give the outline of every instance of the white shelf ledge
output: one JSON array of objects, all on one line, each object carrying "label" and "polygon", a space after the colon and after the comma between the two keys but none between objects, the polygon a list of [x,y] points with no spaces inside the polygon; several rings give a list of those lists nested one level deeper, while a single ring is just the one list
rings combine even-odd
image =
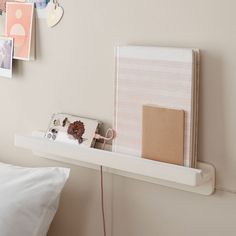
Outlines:
[{"label": "white shelf ledge", "polygon": [[111,172],[111,173],[141,180],[166,186],[191,192],[193,192],[205,195],[210,195],[214,192],[215,184],[215,168],[209,164],[198,162],[198,169],[189,168],[140,158],[92,148],[85,148],[69,144],[50,141],[44,138],[44,134],[41,132],[33,132],[33,135],[23,135],[15,134],[15,145],[33,151],[34,154],[45,158],[75,165],[97,169],[101,165],[105,167],[105,171]]}]

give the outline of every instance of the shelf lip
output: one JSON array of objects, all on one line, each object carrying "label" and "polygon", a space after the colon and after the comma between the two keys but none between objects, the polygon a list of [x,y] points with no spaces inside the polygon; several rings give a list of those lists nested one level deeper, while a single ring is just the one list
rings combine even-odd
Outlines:
[{"label": "shelf lip", "polygon": [[197,186],[201,184],[210,180],[211,176],[206,172],[201,169],[196,169],[160,162],[150,160],[131,156],[113,152],[90,148],[81,147],[64,143],[50,141],[44,138],[42,132],[34,132],[33,135],[25,135],[15,134],[15,145],[23,148],[32,150],[34,152],[40,152],[41,154],[57,156],[63,158],[62,162],[66,162],[65,158],[73,160],[74,162],[78,161],[79,166],[79,162],[83,162],[91,164],[100,165],[116,170],[120,171],[124,171],[133,174],[141,175],[147,177],[153,178],[185,185],[190,186]]}]

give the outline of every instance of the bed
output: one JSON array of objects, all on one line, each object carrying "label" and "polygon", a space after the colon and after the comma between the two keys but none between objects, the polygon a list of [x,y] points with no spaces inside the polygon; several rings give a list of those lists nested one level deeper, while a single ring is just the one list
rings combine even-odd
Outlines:
[{"label": "bed", "polygon": [[21,167],[0,163],[0,236],[46,236],[48,230],[57,210],[61,192],[69,176],[70,169],[64,168],[53,167],[41,168],[29,168]]}]

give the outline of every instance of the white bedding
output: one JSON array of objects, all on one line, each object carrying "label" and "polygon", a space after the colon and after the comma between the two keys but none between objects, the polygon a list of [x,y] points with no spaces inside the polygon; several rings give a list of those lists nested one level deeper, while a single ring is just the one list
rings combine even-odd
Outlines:
[{"label": "white bedding", "polygon": [[47,233],[52,220],[57,210],[60,194],[69,175],[69,169],[63,168],[27,168],[8,165],[0,163],[0,236],[46,236]]}]

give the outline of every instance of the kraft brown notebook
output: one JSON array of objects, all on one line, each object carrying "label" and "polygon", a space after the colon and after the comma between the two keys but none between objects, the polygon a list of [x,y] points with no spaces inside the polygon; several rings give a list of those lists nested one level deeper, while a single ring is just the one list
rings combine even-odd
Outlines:
[{"label": "kraft brown notebook", "polygon": [[182,110],[170,109],[157,107],[153,106],[145,105],[143,106],[142,139],[142,157],[145,158],[168,163],[180,165],[184,165],[184,111]]}]

